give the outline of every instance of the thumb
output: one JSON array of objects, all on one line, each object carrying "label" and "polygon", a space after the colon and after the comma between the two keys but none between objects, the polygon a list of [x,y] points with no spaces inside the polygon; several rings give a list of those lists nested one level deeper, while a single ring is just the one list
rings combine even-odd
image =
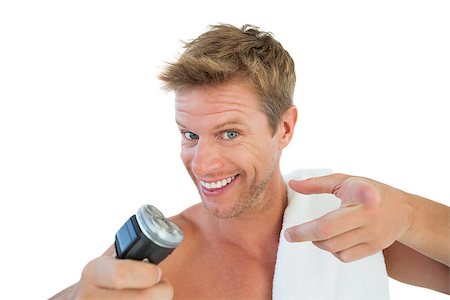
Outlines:
[{"label": "thumb", "polygon": [[296,180],[289,180],[289,187],[293,190],[299,193],[306,194],[321,194],[325,193],[330,194],[335,194],[339,189],[343,182],[351,176],[348,175],[335,173],[330,175],[315,177],[300,181]]},{"label": "thumb", "polygon": [[333,174],[324,176],[312,178],[300,181],[291,180],[288,185],[296,192],[304,194],[321,194],[325,193],[329,194],[333,194],[341,200],[341,207],[345,207],[355,205],[363,205],[367,207],[372,207],[378,205],[380,201],[380,195],[376,185],[374,182],[366,178],[358,177],[354,177],[342,174]]}]

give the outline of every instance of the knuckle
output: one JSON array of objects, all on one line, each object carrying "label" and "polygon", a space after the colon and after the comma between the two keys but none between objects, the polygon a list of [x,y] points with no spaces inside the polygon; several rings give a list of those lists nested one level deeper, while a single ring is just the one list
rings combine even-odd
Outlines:
[{"label": "knuckle", "polygon": [[115,288],[119,288],[119,289],[123,287],[124,280],[127,275],[128,271],[126,267],[126,264],[118,263],[120,264],[116,264],[113,269],[111,275],[111,283]]},{"label": "knuckle", "polygon": [[316,228],[316,235],[320,238],[328,238],[332,237],[333,229],[331,225],[327,222],[321,221],[323,222],[319,222],[317,227]]},{"label": "knuckle", "polygon": [[340,252],[335,254],[338,259],[342,262],[345,263],[349,263],[353,261],[354,261],[352,257],[350,256],[349,252],[345,251],[344,252]]},{"label": "knuckle", "polygon": [[81,280],[91,278],[93,273],[94,273],[94,268],[95,263],[93,259],[92,261],[91,261],[85,265],[83,269],[81,275]]},{"label": "knuckle", "polygon": [[330,240],[327,240],[323,242],[323,246],[325,249],[326,250],[332,253],[336,253],[338,249],[337,248],[335,243],[332,239],[328,239]]}]

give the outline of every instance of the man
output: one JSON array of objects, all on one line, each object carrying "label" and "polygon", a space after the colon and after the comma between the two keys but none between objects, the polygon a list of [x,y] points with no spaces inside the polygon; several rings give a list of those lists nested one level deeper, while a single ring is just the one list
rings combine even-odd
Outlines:
[{"label": "man", "polygon": [[[174,299],[270,299],[272,295],[272,284],[283,215],[287,205],[287,187],[279,167],[281,154],[292,138],[298,113],[292,101],[295,83],[294,62],[288,53],[271,35],[251,26],[245,26],[240,29],[229,25],[217,25],[186,45],[186,49],[176,63],[170,64],[160,77],[167,89],[175,92],[176,119],[182,138],[181,158],[203,201],[171,219],[184,230],[185,240],[169,257],[158,266],[143,262],[114,259],[114,247],[109,248],[105,255],[90,262],[84,269],[80,282],[60,293],[55,298],[67,296],[82,299],[128,299],[133,298]],[[283,233],[290,242],[312,241],[316,246],[330,252],[344,262],[352,262],[383,250],[389,275],[401,281],[449,293],[448,207],[421,197],[409,194],[370,179],[334,174],[304,181],[292,181],[288,184],[294,190],[304,194],[319,193],[333,193],[343,201],[340,208],[318,219],[289,229]]]}]

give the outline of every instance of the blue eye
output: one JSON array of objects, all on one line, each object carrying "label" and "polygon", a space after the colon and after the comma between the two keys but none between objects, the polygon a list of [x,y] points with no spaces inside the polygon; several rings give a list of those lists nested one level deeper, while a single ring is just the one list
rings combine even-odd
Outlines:
[{"label": "blue eye", "polygon": [[196,134],[188,131],[186,132],[184,132],[182,133],[184,137],[188,140],[198,140],[199,138],[200,137]]},{"label": "blue eye", "polygon": [[239,135],[239,133],[237,131],[231,130],[230,131],[226,131],[222,132],[222,138],[226,140],[231,140],[236,139]]}]

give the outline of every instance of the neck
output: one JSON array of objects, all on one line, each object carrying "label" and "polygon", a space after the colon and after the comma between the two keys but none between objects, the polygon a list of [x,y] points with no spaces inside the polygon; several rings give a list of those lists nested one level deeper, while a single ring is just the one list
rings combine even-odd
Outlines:
[{"label": "neck", "polygon": [[262,199],[258,202],[258,206],[238,217],[229,219],[216,219],[218,228],[217,232],[220,239],[224,241],[253,252],[256,254],[262,254],[262,252],[277,250],[284,211],[287,205],[287,190],[286,185],[280,172],[279,171],[274,173],[271,181],[267,187],[264,193],[260,195]]}]

